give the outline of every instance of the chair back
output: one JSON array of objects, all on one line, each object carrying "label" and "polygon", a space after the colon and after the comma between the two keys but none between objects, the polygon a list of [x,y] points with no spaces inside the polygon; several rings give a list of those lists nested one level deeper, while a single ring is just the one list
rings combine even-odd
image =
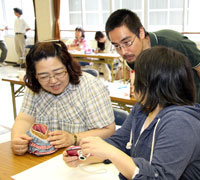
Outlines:
[{"label": "chair back", "polygon": [[121,109],[113,108],[115,120],[115,124],[118,125],[120,125],[121,126],[127,117],[129,113],[128,112]]},{"label": "chair back", "polygon": [[95,69],[82,69],[83,72],[86,72],[96,77],[98,77],[99,76],[99,72]]}]

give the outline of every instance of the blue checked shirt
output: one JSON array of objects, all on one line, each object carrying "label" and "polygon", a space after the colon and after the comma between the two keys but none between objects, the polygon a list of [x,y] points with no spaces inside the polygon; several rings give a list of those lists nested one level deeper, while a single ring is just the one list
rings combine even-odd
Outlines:
[{"label": "blue checked shirt", "polygon": [[35,123],[39,123],[47,125],[50,131],[60,130],[64,130],[70,133],[76,133],[90,130],[91,129],[104,127],[114,122],[114,116],[109,94],[108,90],[106,88],[100,80],[93,76],[84,72],[80,79],[80,84],[76,85],[69,84],[66,88],[62,94],[56,96],[45,91],[41,89],[40,93],[33,93],[28,87],[25,92],[22,105],[20,112],[25,113],[31,116],[35,117]]}]

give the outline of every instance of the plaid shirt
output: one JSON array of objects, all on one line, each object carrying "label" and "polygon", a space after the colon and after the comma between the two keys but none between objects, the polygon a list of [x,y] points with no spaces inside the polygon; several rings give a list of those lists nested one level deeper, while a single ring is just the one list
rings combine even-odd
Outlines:
[{"label": "plaid shirt", "polygon": [[40,93],[33,93],[28,87],[25,92],[22,105],[20,112],[25,113],[31,116],[35,116],[35,123],[39,123],[47,125],[50,131],[60,130],[64,130],[70,133],[76,133],[90,130],[96,128],[101,128],[111,124],[114,120],[114,116],[109,94],[108,90],[105,87],[101,81],[89,74],[83,72],[83,76],[80,77],[80,84],[76,85],[69,84],[66,88],[62,94],[56,96],[45,91],[41,89]]}]

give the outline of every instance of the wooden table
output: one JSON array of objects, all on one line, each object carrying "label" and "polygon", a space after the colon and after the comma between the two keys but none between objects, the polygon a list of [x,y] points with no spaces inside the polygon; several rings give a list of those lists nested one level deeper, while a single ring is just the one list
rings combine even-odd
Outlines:
[{"label": "wooden table", "polygon": [[[23,96],[23,92],[24,92],[25,85],[24,81],[20,80],[17,78],[3,78],[2,81],[6,81],[10,83],[11,88],[12,102],[13,106],[13,110],[14,120],[16,117],[16,113],[17,115],[16,108],[16,99],[14,98],[21,96]],[[18,87],[14,85],[19,85]]]},{"label": "wooden table", "polygon": [[124,110],[130,112],[132,108],[137,102],[137,101],[136,99],[132,97],[126,98],[118,97],[110,96],[111,100],[113,103],[114,106],[116,104],[114,104],[115,102],[118,107],[119,108]]},{"label": "wooden table", "polygon": [[86,62],[101,63],[105,63],[110,65],[111,66],[111,70],[112,82],[114,81],[114,60],[121,57],[120,56],[120,55],[116,53],[99,53],[95,54],[95,53],[90,54],[86,54],[80,51],[81,52],[75,51],[69,51],[72,57],[78,61],[82,62]]},{"label": "wooden table", "polygon": [[1,143],[0,146],[0,180],[9,180],[13,179],[10,177],[21,172],[32,167],[41,163],[47,160],[60,154],[64,151],[64,147],[63,149],[60,149],[56,152],[50,155],[38,157],[34,155],[27,153],[25,155],[21,156],[17,156],[12,153],[11,146],[11,142],[7,142],[5,143]]},{"label": "wooden table", "polygon": [[136,98],[130,97],[130,84],[119,82],[116,81],[115,83],[108,82],[105,84],[108,89],[110,93],[110,97],[112,102],[113,107],[116,107],[124,110],[130,112],[132,108],[137,102]]}]

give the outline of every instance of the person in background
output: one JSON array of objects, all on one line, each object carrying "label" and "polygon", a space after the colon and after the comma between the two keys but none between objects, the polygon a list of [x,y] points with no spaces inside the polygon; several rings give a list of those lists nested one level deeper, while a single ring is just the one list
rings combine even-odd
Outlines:
[{"label": "person in background", "polygon": [[[111,44],[104,33],[100,31],[97,31],[95,34],[95,39],[97,43],[97,47],[95,51],[95,53],[110,53],[111,51]],[[111,72],[108,66],[108,64],[104,63],[94,63],[93,66],[93,68],[99,71],[99,72],[103,72],[104,78],[105,80],[110,81],[111,81]]]},{"label": "person in background", "polygon": [[[85,38],[85,31],[82,29],[84,28],[78,27],[75,30],[75,38],[71,44],[67,46],[68,48],[68,50],[74,50],[86,52],[90,49],[91,51],[90,45],[89,47],[88,43]],[[78,62],[82,65],[80,66],[84,66],[91,65],[87,62]]]},{"label": "person in background", "polygon": [[2,25],[0,25],[0,48],[1,52],[0,59],[0,67],[6,65],[6,63],[4,62],[7,56],[7,52],[8,52],[6,45],[4,41],[2,33],[3,31],[8,29],[7,26],[5,27]]},{"label": "person in background", "polygon": [[111,51],[111,44],[109,40],[107,38],[102,31],[97,31],[95,34],[95,39],[97,43],[97,44],[96,48],[97,47],[95,52],[98,53],[110,53]]},{"label": "person in background", "polygon": [[[125,121],[120,129],[117,130],[114,135],[104,140],[98,137],[91,137],[83,138],[80,143],[83,155],[93,154],[88,159],[88,163],[101,162],[107,159],[111,161],[120,172],[119,177],[123,180],[128,179],[141,180],[145,180],[149,179],[154,180],[193,180],[200,179],[200,104],[195,104],[196,98],[196,91],[193,76],[192,67],[187,57],[181,53],[173,49],[160,46],[156,46],[142,51],[137,57],[135,61],[135,72],[134,91],[135,97],[138,101]],[[82,162],[75,156],[68,156],[65,150],[63,153],[63,159],[70,167],[75,167]]]},{"label": "person in background", "polygon": [[14,13],[17,18],[16,19],[14,23],[15,40],[15,46],[16,52],[18,56],[18,59],[17,64],[14,65],[14,67],[19,67],[21,65],[22,69],[23,68],[25,67],[25,63],[23,61],[25,58],[25,49],[26,41],[25,43],[26,37],[26,32],[30,30],[30,28],[23,18],[22,19],[22,14],[23,14],[22,10],[18,8],[14,8]]},{"label": "person in background", "polygon": [[160,45],[172,48],[182,53],[188,57],[193,68],[194,77],[197,91],[197,102],[200,102],[200,79],[199,81],[200,75],[200,52],[195,43],[187,38],[187,37],[182,35],[182,34],[172,30],[162,30],[155,32],[147,32],[143,26],[138,16],[133,12],[129,10],[125,9],[121,9],[112,13],[108,19],[106,23],[106,33],[108,38],[114,46],[116,50],[126,61],[129,66],[134,70],[134,66],[136,58],[142,51],[148,48]]},{"label": "person in background", "polygon": [[74,50],[81,51],[81,50],[85,51],[87,48],[87,42],[85,38],[85,32],[81,27],[77,27],[75,30],[75,38],[71,44],[69,45],[68,46],[68,50]]},{"label": "person in background", "polygon": [[49,42],[44,42],[36,43],[30,50],[26,57],[26,74],[24,80],[26,84],[27,88],[24,94],[23,102],[19,113],[12,128],[11,139],[13,153],[19,155],[23,155],[28,150],[28,144],[31,139],[26,133],[34,123],[41,124],[45,124],[50,132],[47,140],[56,148],[61,148],[79,144],[81,138],[88,136],[98,136],[104,138],[111,136],[115,130],[114,116],[109,94],[107,89],[100,80],[90,74],[82,72],[79,63],[73,59],[67,49],[66,45],[61,41],[53,41]]}]

